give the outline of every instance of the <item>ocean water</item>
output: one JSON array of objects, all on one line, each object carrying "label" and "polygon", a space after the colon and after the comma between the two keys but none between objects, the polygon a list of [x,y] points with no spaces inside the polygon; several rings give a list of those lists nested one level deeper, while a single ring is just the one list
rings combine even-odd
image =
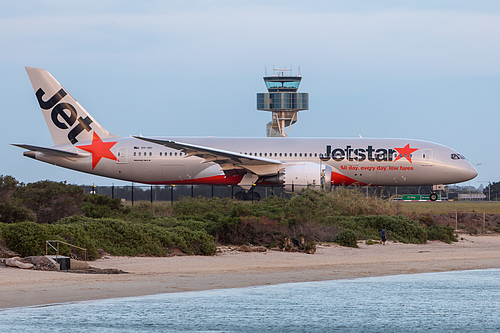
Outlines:
[{"label": "ocean water", "polygon": [[500,269],[417,274],[316,282],[283,284],[270,286],[175,293],[147,296],[7,309],[0,310],[0,332],[500,332]]}]

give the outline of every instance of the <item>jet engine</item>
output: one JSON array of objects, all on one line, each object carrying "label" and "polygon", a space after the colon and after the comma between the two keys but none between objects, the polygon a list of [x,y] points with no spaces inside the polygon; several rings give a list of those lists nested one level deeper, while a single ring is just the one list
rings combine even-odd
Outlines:
[{"label": "jet engine", "polygon": [[315,163],[301,163],[295,164],[286,166],[281,170],[277,176],[265,178],[265,181],[282,184],[286,192],[299,192],[303,189],[310,187],[314,189],[320,189],[322,188],[330,190],[331,186],[331,180],[332,168],[327,165],[323,165]]}]

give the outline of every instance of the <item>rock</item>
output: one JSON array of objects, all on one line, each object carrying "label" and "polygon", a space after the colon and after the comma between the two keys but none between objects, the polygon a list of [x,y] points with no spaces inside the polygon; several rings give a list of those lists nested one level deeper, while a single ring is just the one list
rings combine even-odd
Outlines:
[{"label": "rock", "polygon": [[5,240],[0,237],[0,258],[9,258],[13,257],[20,256],[20,255],[8,249]]},{"label": "rock", "polygon": [[34,265],[30,263],[25,263],[21,261],[19,257],[15,257],[7,259],[6,258],[5,263],[6,265],[12,267],[16,267],[24,269],[30,269],[34,267]]},{"label": "rock", "polygon": [[59,270],[59,264],[58,264],[53,260],[44,256],[32,256],[22,259],[23,263],[24,262],[33,264],[35,266],[34,269],[39,270]]}]

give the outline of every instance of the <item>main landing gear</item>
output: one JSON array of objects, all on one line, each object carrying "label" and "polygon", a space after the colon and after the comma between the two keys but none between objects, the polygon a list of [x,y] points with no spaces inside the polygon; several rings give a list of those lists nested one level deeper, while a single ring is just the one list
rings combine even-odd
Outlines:
[{"label": "main landing gear", "polygon": [[246,200],[259,201],[260,199],[260,194],[256,192],[255,192],[251,189],[248,191],[246,191],[242,190],[236,193],[234,197],[238,200]]}]

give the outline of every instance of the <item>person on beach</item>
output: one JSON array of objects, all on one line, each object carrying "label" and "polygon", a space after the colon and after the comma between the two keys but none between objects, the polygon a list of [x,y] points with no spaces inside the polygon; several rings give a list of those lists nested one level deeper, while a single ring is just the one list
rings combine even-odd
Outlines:
[{"label": "person on beach", "polygon": [[386,242],[386,231],[384,227],[381,231],[381,241],[384,246]]}]

